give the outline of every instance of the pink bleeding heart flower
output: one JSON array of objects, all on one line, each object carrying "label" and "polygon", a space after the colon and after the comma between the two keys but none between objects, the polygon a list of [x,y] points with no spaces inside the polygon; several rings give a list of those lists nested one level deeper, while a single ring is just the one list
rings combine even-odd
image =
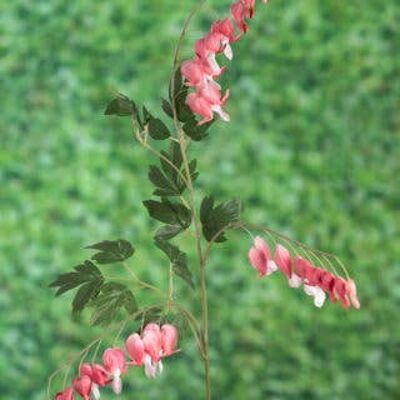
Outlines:
[{"label": "pink bleeding heart flower", "polygon": [[357,295],[357,290],[355,282],[351,279],[348,279],[347,282],[348,295],[352,304],[354,308],[358,309],[361,307],[360,302]]},{"label": "pink bleeding heart flower", "polygon": [[215,60],[215,54],[223,53],[230,60],[232,60],[233,56],[232,50],[230,46],[230,41],[229,37],[225,35],[220,32],[216,31],[211,28],[211,32],[204,38],[204,48],[202,45],[202,50],[207,49],[207,53],[203,55],[198,53],[197,53],[200,57],[210,59],[210,57]]},{"label": "pink bleeding heart flower", "polygon": [[218,20],[213,23],[211,28],[211,32],[215,33],[219,33],[223,35],[228,39],[229,43],[231,43],[237,41],[240,37],[235,35],[235,31],[231,18],[228,17],[222,20]]},{"label": "pink bleeding heart flower", "polygon": [[175,353],[178,340],[178,331],[176,327],[170,324],[164,324],[161,328],[161,343],[162,353],[163,357],[169,356]]},{"label": "pink bleeding heart flower", "polygon": [[161,333],[159,328],[158,327],[158,332],[154,330],[148,330],[143,332],[143,340],[145,351],[151,357],[152,361],[156,363],[160,361],[161,357]]},{"label": "pink bleeding heart flower", "polygon": [[333,286],[335,279],[335,277],[331,272],[327,271],[323,271],[323,272],[320,279],[321,281],[320,285],[322,289],[326,292],[331,296],[331,293],[333,293]]},{"label": "pink bleeding heart flower", "polygon": [[126,341],[125,343],[127,351],[132,360],[134,366],[141,366],[144,364],[145,352],[145,347],[142,339],[139,334],[135,333],[131,335],[130,335]]},{"label": "pink bleeding heart flower", "polygon": [[182,63],[181,68],[181,75],[185,78],[187,86],[197,86],[205,83],[208,76],[205,71],[199,59],[189,60]]},{"label": "pink bleeding heart flower", "polygon": [[84,363],[81,367],[79,372],[81,377],[87,375],[91,380],[92,384],[91,389],[92,397],[96,400],[100,399],[100,394],[99,387],[104,387],[109,383],[107,371],[101,365]]},{"label": "pink bleeding heart flower", "polygon": [[202,125],[213,120],[213,112],[219,114],[222,119],[226,121],[230,120],[229,115],[224,111],[222,107],[226,101],[229,95],[229,91],[228,90],[222,98],[221,95],[219,86],[214,82],[209,82],[204,85],[202,85],[198,92],[195,92],[188,95],[186,102],[190,109],[195,113],[203,117],[203,119],[197,125]]},{"label": "pink bleeding heart flower", "polygon": [[313,267],[307,271],[306,272],[306,279],[308,284],[314,286],[321,286],[322,282],[322,278],[324,271],[324,269],[317,267]]},{"label": "pink bleeding heart flower", "polygon": [[188,95],[186,101],[187,104],[194,114],[201,115],[202,119],[197,125],[202,125],[213,120],[213,112],[211,104],[200,95],[196,92],[195,92]]},{"label": "pink bleeding heart flower", "polygon": [[109,376],[112,380],[111,382],[114,393],[120,394],[122,390],[122,383],[121,376],[126,373],[127,369],[127,365],[125,359],[123,351],[117,347],[112,348],[108,348],[103,354],[103,364],[106,371],[108,372]]},{"label": "pink bleeding heart flower", "polygon": [[292,275],[292,262],[290,254],[288,250],[283,246],[279,244],[276,248],[275,255],[275,262],[281,271],[285,274],[288,279],[290,279]]},{"label": "pink bleeding heart flower", "polygon": [[343,308],[347,309],[351,306],[350,301],[348,294],[348,288],[347,283],[344,279],[340,277],[336,277],[334,283],[333,290],[335,297],[339,299],[343,307]]},{"label": "pink bleeding heart flower", "polygon": [[62,392],[56,393],[55,400],[74,400],[73,389],[74,388],[67,388]]},{"label": "pink bleeding heart flower", "polygon": [[239,0],[231,6],[231,12],[234,19],[236,23],[238,28],[242,33],[246,33],[248,30],[248,26],[245,19],[249,17],[249,12],[248,10],[242,1],[243,0]]},{"label": "pink bleeding heart flower", "polygon": [[225,121],[229,121],[230,117],[222,108],[226,102],[229,97],[229,91],[228,89],[222,97],[221,91],[221,87],[217,83],[213,81],[209,81],[202,85],[198,89],[198,94],[210,104],[212,111],[216,113]]},{"label": "pink bleeding heart flower", "polygon": [[90,400],[91,391],[92,385],[92,381],[90,377],[86,375],[80,377],[73,380],[73,387],[76,392],[85,400]]},{"label": "pink bleeding heart flower", "polygon": [[150,323],[145,327],[143,331],[142,338],[144,344],[145,352],[146,353],[144,358],[145,372],[146,376],[150,378],[154,378],[162,372],[163,366],[161,360],[163,354],[162,349],[162,334],[161,329],[158,325],[154,323]]},{"label": "pink bleeding heart flower", "polygon": [[298,276],[303,279],[306,279],[306,274],[309,269],[313,267],[311,263],[307,260],[300,256],[297,256],[295,260],[295,271]]},{"label": "pink bleeding heart flower", "polygon": [[221,39],[220,35],[214,34],[218,37],[210,36],[210,35],[200,39],[196,42],[195,47],[195,51],[199,59],[202,60],[204,71],[207,66],[209,67],[209,71],[211,76],[218,76],[222,73],[222,69],[219,65],[216,60],[216,55],[217,51],[214,49],[221,50]]},{"label": "pink bleeding heart flower", "polygon": [[255,14],[255,0],[242,0],[243,5],[244,4],[246,12],[246,14],[248,17],[249,18],[253,18]]},{"label": "pink bleeding heart flower", "polygon": [[268,267],[267,265],[270,254],[268,246],[267,247],[266,242],[264,247],[263,239],[257,236],[254,241],[254,245],[250,249],[248,253],[248,257],[251,265],[258,271],[260,277],[266,276]]}]

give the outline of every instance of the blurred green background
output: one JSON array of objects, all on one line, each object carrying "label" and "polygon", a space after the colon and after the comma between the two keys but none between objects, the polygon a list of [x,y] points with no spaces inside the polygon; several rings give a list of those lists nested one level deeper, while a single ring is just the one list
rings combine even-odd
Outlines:
[{"label": "blurred green background", "polygon": [[[209,270],[211,313],[212,372],[215,399],[321,400],[391,400],[400,399],[400,238],[400,139],[400,1],[272,0],[267,8],[260,5],[248,35],[234,46],[235,56],[224,82],[232,90],[228,108],[232,118],[231,124],[216,123],[208,140],[192,147],[192,155],[198,155],[201,174],[198,182],[201,193],[213,192],[219,200],[239,195],[246,204],[246,220],[272,227],[317,248],[341,255],[358,283],[362,310],[345,312],[331,303],[318,311],[301,291],[290,290],[280,277],[259,281],[247,262],[248,235],[236,233],[214,253]],[[17,0],[0,4],[0,400],[44,399],[48,375],[100,332],[70,318],[70,298],[53,299],[53,293],[46,286],[59,272],[65,272],[88,256],[82,246],[107,238],[127,237],[137,246],[134,266],[141,276],[165,286],[167,266],[151,242],[155,226],[140,203],[150,197],[152,189],[146,178],[150,156],[133,142],[128,120],[105,117],[101,114],[115,89],[147,105],[157,116],[160,97],[166,93],[174,44],[184,19],[197,1],[148,0]],[[202,399],[202,367],[188,332],[184,332],[181,354],[167,361],[165,374],[155,382],[144,379],[140,370],[128,376],[124,398]],[[196,18],[186,40],[183,57],[190,57],[194,40],[207,30],[212,20],[227,14],[230,1],[209,1]],[[139,293],[139,301],[144,302],[146,293]],[[180,282],[177,290],[186,293]]]}]

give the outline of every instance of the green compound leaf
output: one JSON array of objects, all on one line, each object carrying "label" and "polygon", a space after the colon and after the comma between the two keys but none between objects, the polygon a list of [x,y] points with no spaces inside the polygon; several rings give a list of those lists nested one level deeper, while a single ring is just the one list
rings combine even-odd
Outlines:
[{"label": "green compound leaf", "polygon": [[91,323],[94,325],[101,325],[106,326],[113,322],[117,317],[122,307],[131,315],[138,310],[138,306],[135,297],[129,288],[122,284],[111,282],[104,284],[98,297],[90,304],[94,307],[94,311],[91,317]]},{"label": "green compound leaf", "polygon": [[188,267],[186,254],[177,247],[166,241],[155,238],[155,242],[156,246],[162,250],[167,256],[171,263],[172,267],[174,273],[182,279],[192,288],[194,288],[193,276],[191,272]]},{"label": "green compound leaf", "polygon": [[62,274],[53,282],[48,286],[58,288],[56,295],[57,296],[61,295],[69,291],[79,287],[72,304],[73,309],[73,313],[80,313],[88,304],[92,300],[98,295],[104,283],[104,278],[100,270],[90,261],[86,260],[84,263],[74,267],[75,271]]},{"label": "green compound leaf", "polygon": [[200,211],[200,217],[202,225],[203,234],[206,240],[209,241],[213,240],[218,243],[226,241],[226,238],[223,231],[225,227],[227,227],[232,223],[237,222],[240,220],[243,207],[241,201],[237,199],[225,201],[214,208],[215,199],[211,196],[207,196],[203,200]]},{"label": "green compound leaf", "polygon": [[123,239],[113,241],[105,240],[101,242],[91,245],[87,246],[86,249],[100,250],[96,253],[90,258],[100,264],[109,264],[123,261],[127,259],[133,255],[135,250],[133,246],[128,241]]}]

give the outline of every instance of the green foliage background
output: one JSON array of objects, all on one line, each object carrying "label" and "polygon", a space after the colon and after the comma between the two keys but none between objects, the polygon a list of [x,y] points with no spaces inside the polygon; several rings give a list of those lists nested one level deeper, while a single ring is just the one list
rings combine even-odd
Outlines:
[{"label": "green foliage background", "polygon": [[[199,157],[199,189],[204,193],[212,192],[220,199],[240,195],[247,207],[246,218],[252,222],[267,225],[318,248],[339,254],[349,266],[359,286],[362,310],[346,312],[331,304],[318,311],[303,293],[289,289],[279,276],[259,281],[245,259],[250,240],[246,234],[233,233],[214,255],[208,271],[211,302],[212,375],[216,399],[393,400],[400,398],[400,301],[399,182],[400,168],[400,3],[396,0],[303,0],[271,1],[267,9],[260,5],[248,35],[235,46],[235,58],[224,81],[231,89],[231,124],[217,123],[209,140],[192,148]],[[45,0],[0,1],[0,399],[43,399],[48,375],[100,332],[70,319],[69,299],[56,299],[46,286],[58,273],[66,271],[87,256],[82,246],[107,238],[125,237],[133,241],[138,249],[133,261],[139,275],[165,286],[166,266],[152,242],[153,226],[140,203],[152,193],[146,178],[149,155],[133,143],[127,120],[103,118],[102,111],[116,89],[145,104],[159,116],[159,98],[165,94],[174,44],[185,16],[197,1],[93,0],[82,1]],[[167,362],[165,374],[157,381],[146,381],[138,370],[127,377],[124,398],[202,399],[202,369],[188,332],[181,341],[182,353]],[[190,57],[190,46],[208,27],[213,18],[227,14],[229,2],[212,0],[203,8],[188,36],[183,54]]]}]

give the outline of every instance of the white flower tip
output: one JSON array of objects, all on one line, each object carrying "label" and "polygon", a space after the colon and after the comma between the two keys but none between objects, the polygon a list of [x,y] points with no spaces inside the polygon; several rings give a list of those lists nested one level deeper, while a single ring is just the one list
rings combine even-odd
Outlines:
[{"label": "white flower tip", "polygon": [[121,376],[115,376],[112,382],[112,389],[114,393],[118,395],[119,394],[122,392],[122,381],[120,377]]},{"label": "white flower tip", "polygon": [[268,260],[267,269],[267,275],[270,275],[278,270],[278,266],[276,265],[275,261],[271,260]]},{"label": "white flower tip", "polygon": [[326,297],[326,295],[324,291],[320,288],[316,288],[314,298],[314,303],[316,307],[321,308],[324,304]]},{"label": "white flower tip", "polygon": [[233,58],[233,52],[231,46],[228,44],[226,44],[224,50],[224,55],[230,60],[234,59]]},{"label": "white flower tip", "polygon": [[101,395],[100,394],[99,388],[97,384],[92,383],[92,395],[94,399],[95,400],[100,400]]},{"label": "white flower tip", "polygon": [[294,273],[292,273],[292,275],[290,279],[289,278],[288,283],[291,288],[298,288],[300,287],[302,283],[302,279],[297,275]]}]

